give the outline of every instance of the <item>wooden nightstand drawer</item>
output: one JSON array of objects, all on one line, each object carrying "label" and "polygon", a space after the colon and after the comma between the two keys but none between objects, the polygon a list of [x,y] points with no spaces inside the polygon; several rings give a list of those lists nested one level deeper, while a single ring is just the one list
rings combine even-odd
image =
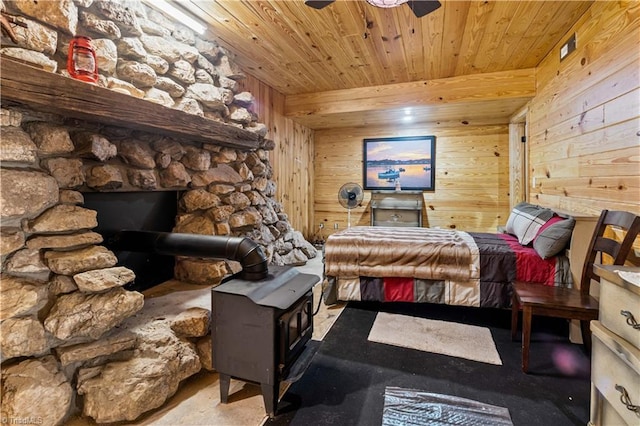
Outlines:
[{"label": "wooden nightstand drawer", "polygon": [[637,294],[640,290],[638,287],[620,280],[616,283],[606,279],[602,279],[600,286],[600,310],[599,319],[602,324],[611,331],[626,340],[637,348],[640,348],[640,329],[633,329],[633,322],[640,322],[640,299]]},{"label": "wooden nightstand drawer", "polygon": [[640,350],[607,329],[598,321],[591,321],[591,328],[593,335],[592,360],[592,382],[602,396],[607,402],[628,425],[637,425],[640,418],[621,401],[621,397],[631,405],[640,405]]},{"label": "wooden nightstand drawer", "polygon": [[421,211],[417,210],[386,209],[385,209],[376,209],[374,213],[373,222],[373,226],[403,226],[420,227],[420,219]]},{"label": "wooden nightstand drawer", "polygon": [[622,418],[620,416],[610,403],[604,398],[599,398],[596,403],[597,407],[596,413],[593,417],[588,424],[588,426],[597,426],[620,425],[625,425],[625,420]]}]

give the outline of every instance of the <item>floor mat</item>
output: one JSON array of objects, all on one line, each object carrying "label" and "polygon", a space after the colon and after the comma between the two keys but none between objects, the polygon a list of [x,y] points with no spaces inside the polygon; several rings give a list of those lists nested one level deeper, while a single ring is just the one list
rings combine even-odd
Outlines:
[{"label": "floor mat", "polygon": [[473,400],[440,394],[423,392],[418,390],[395,387],[386,387],[385,391],[382,426],[437,426],[456,425],[473,426],[477,425],[498,426],[513,426],[508,408],[486,404]]},{"label": "floor mat", "polygon": [[[536,322],[531,361],[536,367],[530,375],[521,372],[521,344],[511,340],[510,325],[511,311],[429,304],[406,303],[370,304],[361,302],[348,304],[322,342],[310,365],[301,378],[290,386],[279,402],[277,416],[266,420],[266,426],[381,426],[386,387],[396,387],[464,398],[508,409],[513,425],[584,426],[589,420],[590,388],[590,363],[582,347],[568,342],[568,324],[563,320],[541,317]],[[489,328],[503,364],[501,366],[387,344],[383,344],[367,340],[379,312],[465,324]],[[560,352],[562,359],[571,358],[580,370],[569,375],[561,372],[554,361]]]},{"label": "floor mat", "polygon": [[370,341],[462,358],[497,365],[502,365],[502,361],[497,351],[491,332],[488,328],[445,321],[427,319],[409,316],[381,312],[377,315],[368,337]]}]

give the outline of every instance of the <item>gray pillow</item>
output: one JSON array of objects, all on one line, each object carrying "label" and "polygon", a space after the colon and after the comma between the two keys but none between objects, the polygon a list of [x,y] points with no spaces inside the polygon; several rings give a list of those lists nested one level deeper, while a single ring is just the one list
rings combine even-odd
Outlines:
[{"label": "gray pillow", "polygon": [[517,237],[520,244],[525,246],[531,243],[539,232],[542,226],[554,216],[554,212],[552,210],[525,202],[521,202],[512,209],[506,224],[506,232]]},{"label": "gray pillow", "polygon": [[561,252],[566,247],[570,240],[575,224],[575,220],[571,217],[552,224],[541,231],[535,238],[533,242],[533,247],[541,258],[546,259],[554,256]]}]

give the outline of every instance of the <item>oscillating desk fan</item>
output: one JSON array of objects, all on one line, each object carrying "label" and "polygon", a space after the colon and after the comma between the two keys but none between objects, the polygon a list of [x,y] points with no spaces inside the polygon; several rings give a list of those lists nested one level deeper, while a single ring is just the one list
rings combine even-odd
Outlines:
[{"label": "oscillating desk fan", "polygon": [[338,192],[338,200],[341,205],[348,210],[348,227],[350,227],[351,209],[360,206],[363,200],[364,193],[362,188],[359,184],[355,183],[347,183],[342,186]]}]

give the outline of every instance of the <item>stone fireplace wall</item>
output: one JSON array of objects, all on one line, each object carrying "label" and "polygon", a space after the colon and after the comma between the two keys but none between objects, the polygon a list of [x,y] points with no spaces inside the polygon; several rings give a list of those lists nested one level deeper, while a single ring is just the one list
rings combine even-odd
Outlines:
[{"label": "stone fireplace wall", "polygon": [[[116,126],[109,126],[44,112],[3,100],[0,152],[0,248],[2,275],[0,282],[0,359],[2,363],[2,416],[10,421],[60,425],[77,410],[99,422],[129,421],[158,406],[176,391],[180,381],[204,368],[210,369],[211,344],[208,332],[208,312],[191,311],[167,324],[159,322],[132,331],[119,329],[119,325],[143,309],[144,295],[122,288],[135,279],[135,272],[117,264],[117,259],[94,230],[98,226],[96,212],[83,207],[83,193],[122,191],[181,191],[174,232],[248,237],[261,245],[271,264],[299,264],[317,255],[316,249],[291,227],[281,206],[274,198],[276,187],[268,157],[275,144],[265,138],[257,150],[244,150],[177,139]],[[205,40],[134,1],[55,0],[51,1],[3,1],[5,9],[27,25],[15,27],[18,44],[3,45],[1,53],[65,75],[66,47],[73,34],[91,35],[98,52],[100,71],[99,85],[260,134],[264,138],[266,130],[252,111],[252,94],[237,91],[237,81],[243,77],[228,54],[213,41]],[[175,279],[198,284],[215,285],[226,275],[239,271],[237,262],[210,259],[176,258]]]}]

